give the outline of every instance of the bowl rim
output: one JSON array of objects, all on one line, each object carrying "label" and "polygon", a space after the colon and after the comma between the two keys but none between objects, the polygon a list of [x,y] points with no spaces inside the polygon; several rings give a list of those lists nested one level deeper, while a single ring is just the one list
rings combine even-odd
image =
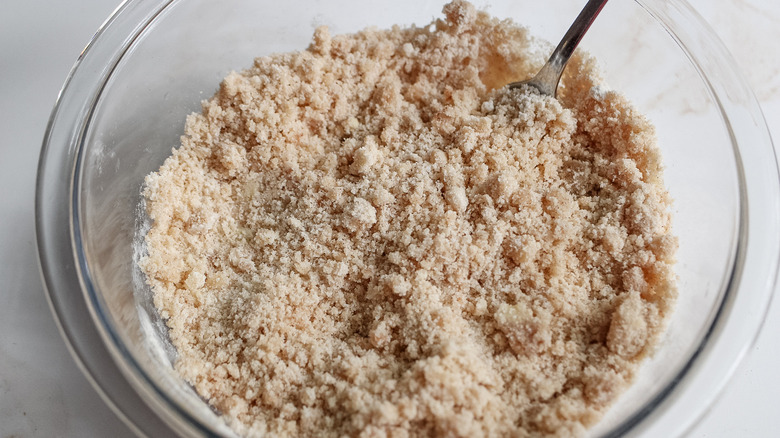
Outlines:
[{"label": "bowl rim", "polygon": [[[71,331],[73,316],[63,303],[71,290],[59,282],[65,277],[67,286],[74,287],[74,277],[82,292],[81,296],[99,338],[121,373],[145,402],[156,408],[173,408],[173,414],[164,409],[154,409],[170,427],[180,432],[213,435],[218,433],[186,411],[165,391],[158,387],[126,347],[106,306],[92,281],[82,241],[80,186],[85,141],[94,109],[112,73],[125,54],[152,24],[175,0],[132,2],[125,0],[99,29],[81,55],[68,76],[51,114],[40,155],[36,188],[36,236],[41,272],[52,311],[71,353],[90,382],[119,415],[138,433],[139,425],[117,406],[116,393],[105,380],[96,378],[97,373],[88,362],[90,356],[78,343],[79,330]],[[762,275],[763,284],[759,314],[740,347],[728,349],[732,361],[723,367],[704,366],[704,359],[719,350],[716,344],[739,308],[738,291],[747,277],[756,274],[746,262],[755,258],[756,236],[751,240],[750,230],[780,217],[780,205],[775,202],[764,220],[748,213],[750,199],[756,182],[744,172],[743,159],[770,161],[771,187],[763,197],[778,199],[779,181],[776,154],[761,110],[735,63],[712,30],[686,1],[636,0],[675,40],[696,68],[719,109],[730,136],[734,150],[740,189],[738,238],[733,249],[731,268],[719,307],[698,348],[670,383],[629,417],[621,421],[607,436],[620,436],[641,426],[646,428],[648,419],[670,409],[671,403],[683,399],[682,388],[689,392],[697,385],[688,378],[693,369],[704,369],[711,375],[720,376],[694,417],[680,433],[685,433],[701,419],[707,407],[722,390],[760,332],[777,282],[780,259],[780,239],[763,239],[778,242],[759,252],[772,254]],[[56,236],[51,230],[64,228],[48,219],[55,216],[62,218],[64,213],[67,218],[66,224],[72,262],[66,273],[55,267],[57,256],[62,257],[63,249],[52,241]],[[704,73],[707,61],[698,54],[697,49],[711,52],[720,56],[721,77],[712,78]],[[744,156],[742,137],[753,138],[764,145],[763,157]],[[59,165],[59,177],[66,176],[68,182],[57,190],[53,188],[49,168]],[[56,191],[69,201],[64,211],[45,201]],[[748,119],[754,122],[754,131],[748,136],[731,120]],[[52,162],[51,155],[64,145],[66,164]],[[101,65],[96,82],[85,66],[89,64]],[[743,104],[735,108],[724,108],[723,102],[734,101]],[[87,87],[90,98],[85,100],[78,92]],[[771,235],[780,236],[776,219]],[[95,85],[85,86],[87,79],[92,79]],[[708,36],[705,41],[697,37],[697,33]],[[692,28],[679,27],[680,20]],[[120,49],[111,46],[121,41]]]}]

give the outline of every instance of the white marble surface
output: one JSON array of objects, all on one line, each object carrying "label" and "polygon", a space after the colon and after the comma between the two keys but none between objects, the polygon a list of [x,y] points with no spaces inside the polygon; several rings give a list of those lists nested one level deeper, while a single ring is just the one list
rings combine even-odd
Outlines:
[{"label": "white marble surface", "polygon": [[[4,0],[0,17],[0,191],[0,364],[0,437],[131,437],[130,431],[104,404],[71,359],[50,314],[39,275],[34,244],[33,200],[37,159],[47,119],[58,90],[73,62],[92,34],[117,4],[117,0],[80,0],[71,2],[47,0]],[[780,421],[776,398],[780,393],[780,347],[780,299],[775,299],[763,330],[749,356],[742,364],[721,398],[689,436],[698,437],[780,437]],[[760,101],[774,138],[780,140],[780,59],[776,46],[780,38],[780,2],[769,0],[690,0],[692,4],[717,31],[744,70]]]}]

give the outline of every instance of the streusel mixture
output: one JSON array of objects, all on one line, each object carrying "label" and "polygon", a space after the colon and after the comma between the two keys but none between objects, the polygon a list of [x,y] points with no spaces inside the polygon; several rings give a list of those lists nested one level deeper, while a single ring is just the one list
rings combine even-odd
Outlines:
[{"label": "streusel mixture", "polygon": [[529,32],[510,21],[500,21],[459,0],[444,6],[444,18],[426,27],[368,31],[332,37],[326,28],[317,29],[308,50],[258,58],[250,69],[227,76],[214,97],[188,119],[181,146],[146,182],[147,211],[154,224],[146,237],[148,253],[141,263],[179,354],[175,369],[241,433],[250,436],[512,436],[577,435],[596,422],[631,380],[643,357],[652,352],[676,296],[672,269],[676,240],[670,234],[669,196],[662,185],[660,159],[652,125],[619,94],[603,87],[591,59],[580,55],[568,67],[558,101],[530,89],[511,90],[503,85],[532,75],[543,61]]}]

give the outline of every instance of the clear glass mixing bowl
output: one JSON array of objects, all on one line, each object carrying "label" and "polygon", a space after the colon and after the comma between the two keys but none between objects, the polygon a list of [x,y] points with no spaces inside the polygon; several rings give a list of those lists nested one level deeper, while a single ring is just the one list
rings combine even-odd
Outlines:
[{"label": "clear glass mixing bowl", "polygon": [[[54,313],[77,360],[106,400],[139,434],[156,435],[166,428],[185,435],[231,435],[219,418],[171,369],[175,355],[134,258],[145,226],[140,193],[143,177],[156,169],[178,144],[186,114],[199,110],[200,101],[209,97],[227,72],[250,66],[255,56],[307,47],[314,27],[327,23],[334,33],[355,31],[368,25],[423,24],[440,15],[442,2],[401,0],[374,2],[352,0],[295,2],[190,0],[186,1],[141,0],[124,3],[100,29],[71,72],[52,115],[40,159],[36,202],[37,234],[42,271]],[[674,199],[674,231],[679,237],[679,303],[656,355],[646,362],[636,382],[589,435],[673,436],[683,434],[716,398],[761,327],[776,280],[780,241],[780,187],[774,151],[762,114],[750,90],[715,35],[683,0],[641,0],[609,3],[581,45],[600,60],[609,85],[624,92],[655,123],[665,161],[665,179]],[[580,1],[511,1],[475,2],[497,17],[510,17],[544,39],[556,42],[581,7]]]}]

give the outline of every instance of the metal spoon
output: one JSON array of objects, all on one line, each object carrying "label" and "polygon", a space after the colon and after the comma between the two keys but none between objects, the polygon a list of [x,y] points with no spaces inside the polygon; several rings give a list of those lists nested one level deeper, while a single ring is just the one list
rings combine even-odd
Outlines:
[{"label": "metal spoon", "polygon": [[608,0],[589,0],[566,33],[545,64],[533,78],[524,81],[509,83],[509,88],[518,88],[524,85],[529,85],[537,89],[543,94],[555,97],[560,79],[567,63],[582,38]]}]

